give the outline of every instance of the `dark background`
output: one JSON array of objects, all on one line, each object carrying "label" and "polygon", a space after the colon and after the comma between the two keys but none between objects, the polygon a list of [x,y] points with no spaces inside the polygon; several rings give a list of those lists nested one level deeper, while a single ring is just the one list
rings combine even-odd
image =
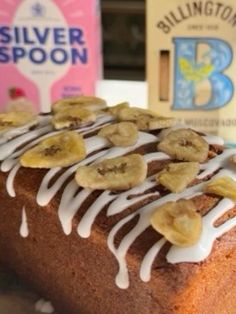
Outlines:
[{"label": "dark background", "polygon": [[115,0],[101,0],[102,14],[103,38],[104,70],[104,75],[106,79],[144,80],[145,78],[145,0],[129,0],[125,1]]}]

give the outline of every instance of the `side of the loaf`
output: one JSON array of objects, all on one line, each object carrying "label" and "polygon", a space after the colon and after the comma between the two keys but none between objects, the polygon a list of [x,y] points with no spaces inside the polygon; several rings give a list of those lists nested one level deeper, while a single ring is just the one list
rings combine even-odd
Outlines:
[{"label": "side of the loaf", "polygon": [[[201,264],[185,264],[164,266],[154,269],[152,280],[148,285],[139,279],[139,261],[132,255],[128,255],[131,285],[129,290],[121,290],[114,284],[114,278],[117,271],[117,264],[112,255],[107,248],[106,234],[96,225],[91,236],[88,240],[82,239],[76,234],[75,227],[71,236],[66,236],[63,232],[55,210],[56,198],[49,206],[42,208],[35,205],[35,196],[30,187],[37,183],[39,179],[33,172],[23,169],[16,179],[17,193],[20,197],[17,202],[7,196],[5,186],[6,177],[1,174],[0,183],[1,216],[0,225],[0,261],[5,265],[16,272],[20,277],[54,302],[55,306],[60,313],[83,314],[93,314],[95,307],[98,314],[108,313],[143,313],[168,314],[172,313],[201,314],[208,313],[214,310],[215,314],[231,313],[235,302],[234,297],[236,290],[233,280],[236,267],[235,228],[218,240],[209,259]],[[22,219],[22,209],[24,205],[27,211],[29,234],[28,238],[22,238],[19,232]],[[24,176],[29,177],[25,185]]]}]

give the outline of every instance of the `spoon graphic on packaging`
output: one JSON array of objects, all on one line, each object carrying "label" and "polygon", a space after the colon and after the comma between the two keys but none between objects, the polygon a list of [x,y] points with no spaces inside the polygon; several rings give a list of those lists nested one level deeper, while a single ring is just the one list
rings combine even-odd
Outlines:
[{"label": "spoon graphic on packaging", "polygon": [[71,62],[68,51],[70,50],[68,32],[68,25],[62,13],[53,1],[49,0],[46,0],[34,2],[31,0],[23,0],[19,6],[14,17],[13,24],[16,30],[18,27],[18,36],[19,41],[24,41],[23,45],[18,44],[21,48],[16,49],[15,53],[16,65],[18,71],[31,81],[37,85],[40,96],[40,107],[42,112],[49,112],[51,107],[51,89],[53,84],[65,75],[70,68]]}]

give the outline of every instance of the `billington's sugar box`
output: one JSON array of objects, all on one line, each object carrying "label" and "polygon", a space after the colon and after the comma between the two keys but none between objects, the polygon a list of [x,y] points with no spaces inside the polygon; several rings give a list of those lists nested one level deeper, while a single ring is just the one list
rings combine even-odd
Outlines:
[{"label": "billington's sugar box", "polygon": [[175,116],[181,122],[204,131],[223,136],[229,142],[234,142],[236,138],[236,97],[235,93],[236,75],[236,60],[235,56],[236,48],[236,0],[230,0],[221,1],[215,0],[208,1],[174,0],[164,1],[160,0],[147,0],[148,46],[147,52],[148,60],[149,102],[151,108],[164,115]]}]

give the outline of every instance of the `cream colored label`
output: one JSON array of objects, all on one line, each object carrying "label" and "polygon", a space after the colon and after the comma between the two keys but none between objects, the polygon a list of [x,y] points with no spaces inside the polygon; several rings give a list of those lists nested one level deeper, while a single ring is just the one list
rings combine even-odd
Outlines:
[{"label": "cream colored label", "polygon": [[[194,1],[188,0],[147,0],[148,24],[148,71],[149,93],[149,107],[164,115],[174,116],[181,122],[195,127],[203,131],[221,135],[229,142],[236,142],[236,97],[235,93],[236,71],[235,51],[236,47],[236,0],[226,0],[221,2],[217,0]],[[162,95],[167,95],[163,99]]]}]

